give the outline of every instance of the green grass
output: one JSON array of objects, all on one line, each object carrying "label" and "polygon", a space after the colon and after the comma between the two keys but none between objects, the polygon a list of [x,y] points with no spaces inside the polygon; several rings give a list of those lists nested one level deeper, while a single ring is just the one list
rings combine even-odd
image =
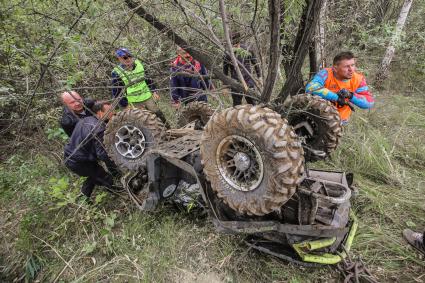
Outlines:
[{"label": "green grass", "polygon": [[[36,280],[43,282],[141,282],[292,282],[341,281],[334,267],[304,268],[283,262],[270,256],[252,251],[244,245],[242,237],[218,234],[209,220],[164,206],[152,213],[142,213],[126,198],[119,198],[96,189],[97,203],[94,208],[75,204],[74,199],[79,190],[81,180],[47,157],[40,154],[25,154],[16,155],[0,165],[0,245],[0,281],[11,281],[15,279]],[[425,147],[424,143],[425,131],[424,97],[406,97],[384,94],[378,95],[377,109],[370,112],[360,110],[354,113],[354,118],[346,129],[341,145],[333,155],[332,160],[309,165],[310,167],[339,169],[355,173],[355,184],[360,190],[360,195],[352,202],[359,219],[360,225],[353,247],[354,256],[362,258],[375,276],[381,281],[420,282],[425,280],[425,264],[422,258],[404,242],[401,236],[402,229],[409,227],[419,230],[425,229]],[[166,115],[171,119],[174,114],[173,109],[167,108]]]}]

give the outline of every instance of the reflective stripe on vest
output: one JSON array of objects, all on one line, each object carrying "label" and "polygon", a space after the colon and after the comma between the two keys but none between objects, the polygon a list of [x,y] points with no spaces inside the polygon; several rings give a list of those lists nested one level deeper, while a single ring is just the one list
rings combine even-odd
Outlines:
[{"label": "reflective stripe on vest", "polygon": [[134,70],[130,71],[125,70],[119,66],[115,67],[114,70],[119,76],[124,83],[127,88],[126,91],[126,96],[129,103],[142,102],[150,98],[151,98],[152,94],[144,78],[144,74],[145,74],[143,65],[137,58],[134,62],[135,66]]},{"label": "reflective stripe on vest", "polygon": [[[358,73],[354,73],[351,79],[343,81],[335,79],[333,68],[326,68],[327,72],[328,72],[328,76],[325,82],[324,87],[335,93],[344,88],[350,91],[350,92],[354,92],[359,86],[364,76]],[[352,112],[351,108],[347,105],[341,106],[334,103],[338,109],[342,121],[347,121],[350,117]]]}]

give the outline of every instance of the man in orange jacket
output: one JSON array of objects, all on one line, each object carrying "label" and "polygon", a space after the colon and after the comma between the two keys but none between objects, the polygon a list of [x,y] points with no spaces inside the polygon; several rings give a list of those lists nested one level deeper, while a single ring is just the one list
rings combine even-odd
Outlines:
[{"label": "man in orange jacket", "polygon": [[306,87],[306,92],[316,95],[333,102],[336,106],[341,117],[342,124],[346,124],[351,116],[351,112],[354,110],[353,105],[363,109],[371,109],[374,105],[374,99],[366,83],[365,77],[356,71],[355,58],[352,52],[341,52],[334,57],[332,67],[323,69],[316,74]]}]

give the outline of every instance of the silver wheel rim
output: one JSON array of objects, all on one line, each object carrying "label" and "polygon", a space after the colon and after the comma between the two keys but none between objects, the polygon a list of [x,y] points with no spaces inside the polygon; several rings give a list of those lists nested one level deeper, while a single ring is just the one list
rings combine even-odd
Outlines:
[{"label": "silver wheel rim", "polygon": [[255,144],[242,136],[234,135],[230,135],[223,139],[217,147],[216,156],[216,160],[220,174],[229,185],[233,188],[240,191],[245,191],[245,192],[254,190],[259,186],[262,181],[264,173],[263,162],[260,153]]},{"label": "silver wheel rim", "polygon": [[125,125],[118,130],[115,135],[115,146],[119,154],[126,158],[131,159],[135,159],[141,156],[145,150],[145,145],[146,141],[145,137],[143,133],[139,128],[129,125]]}]

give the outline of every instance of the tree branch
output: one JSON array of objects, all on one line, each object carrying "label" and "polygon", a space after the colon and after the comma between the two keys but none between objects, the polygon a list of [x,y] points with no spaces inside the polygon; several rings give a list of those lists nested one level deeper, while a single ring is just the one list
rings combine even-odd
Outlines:
[{"label": "tree branch", "polygon": [[227,76],[214,64],[212,58],[192,47],[181,37],[170,28],[168,27],[158,19],[151,14],[146,11],[142,6],[137,4],[131,0],[125,0],[125,2],[129,8],[133,10],[139,16],[145,20],[151,25],[158,30],[162,32],[172,41],[179,46],[183,48],[194,58],[204,65],[220,80],[225,84],[238,91],[242,93],[247,93],[251,95],[256,96],[256,92],[250,89],[246,90],[243,85]]},{"label": "tree branch", "polygon": [[[287,66],[288,70],[286,68],[287,73],[287,77],[284,85],[281,90],[277,99],[278,102],[282,102],[286,99],[288,95],[294,95],[305,86],[304,85],[301,70],[304,60],[308,52],[308,48],[318,19],[323,0],[308,0],[303,12],[300,22],[296,38],[294,43],[292,52],[293,56],[290,61],[290,65]],[[287,50],[282,49],[282,53]]]},{"label": "tree branch", "polygon": [[232,47],[232,43],[230,37],[228,25],[228,21],[225,7],[224,0],[219,0],[219,4],[223,27],[226,44],[226,48],[228,53],[230,57],[234,68],[237,74],[239,80],[242,84],[245,89],[245,93],[248,88],[248,87],[243,77],[241,72],[236,58],[233,51]]},{"label": "tree branch", "polygon": [[[20,134],[25,123],[28,114],[31,108],[36,92],[40,85],[42,80],[44,77],[50,65],[53,58],[56,54],[59,49],[65,41],[65,37],[56,45],[56,46],[52,52],[47,59],[46,64],[42,65],[41,66],[41,72],[25,109],[20,126],[18,131],[19,135],[16,137],[14,145],[17,146],[21,136]],[[66,36],[69,36],[74,28],[75,28],[85,13],[86,13],[90,6],[90,2],[85,9],[75,20],[69,28],[66,34]]]}]

